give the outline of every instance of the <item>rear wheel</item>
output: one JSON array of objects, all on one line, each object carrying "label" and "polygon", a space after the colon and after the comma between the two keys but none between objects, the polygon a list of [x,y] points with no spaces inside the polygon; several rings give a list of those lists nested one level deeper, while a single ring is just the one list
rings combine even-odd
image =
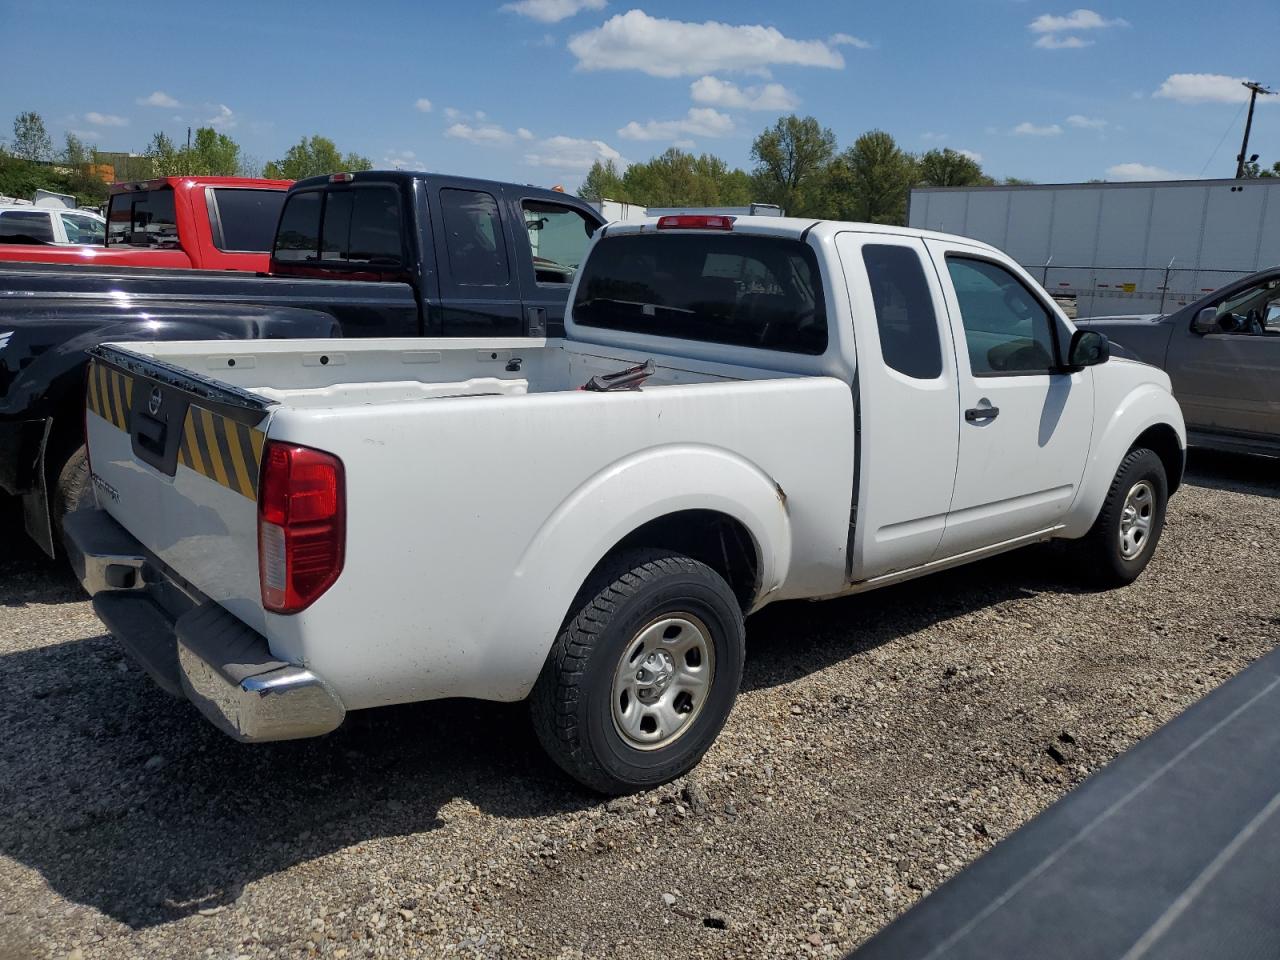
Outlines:
[{"label": "rear wheel", "polygon": [[686,556],[662,550],[642,549],[625,551],[603,565],[580,591],[575,607],[555,643],[531,696],[532,717],[541,744],[556,763],[581,783],[603,793],[622,794],[653,787],[682,775],[696,765],[722,728],[736,699],[744,657],[744,619],[731,588],[713,569]]},{"label": "rear wheel", "polygon": [[1140,448],[1131,451],[1121,463],[1095,524],[1080,543],[1079,554],[1087,576],[1100,587],[1125,586],[1137,579],[1152,558],[1163,529],[1167,503],[1167,479],[1162,462],[1157,454],[1149,449]]},{"label": "rear wheel", "polygon": [[55,545],[61,550],[63,523],[65,516],[81,507],[92,503],[92,496],[90,488],[90,468],[86,446],[82,445],[73,451],[60,470],[54,484],[51,509]]}]

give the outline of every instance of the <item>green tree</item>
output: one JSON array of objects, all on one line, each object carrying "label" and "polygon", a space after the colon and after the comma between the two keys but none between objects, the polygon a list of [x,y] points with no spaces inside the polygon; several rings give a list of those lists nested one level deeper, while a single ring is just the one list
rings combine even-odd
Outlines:
[{"label": "green tree", "polygon": [[91,162],[93,148],[87,147],[79,137],[69,131],[65,136],[65,145],[60,158],[63,164],[74,169],[87,165]]},{"label": "green tree", "polygon": [[19,114],[14,120],[13,129],[13,139],[11,152],[14,156],[27,161],[50,161],[53,155],[52,142],[42,119],[39,114],[33,111],[28,111]]},{"label": "green tree", "polygon": [[990,185],[995,181],[984,174],[979,163],[971,157],[949,148],[929,150],[917,159],[919,184],[924,186],[947,187],[956,187]]},{"label": "green tree", "polygon": [[183,173],[179,165],[179,152],[172,140],[164,132],[155,132],[146,151],[146,155],[150,161],[152,169],[152,175],[157,177],[179,175]]},{"label": "green tree", "polygon": [[91,173],[90,166],[94,161],[97,151],[95,146],[87,145],[75,134],[68,132],[65,136],[65,146],[58,160],[68,169],[65,174],[70,192],[77,197],[79,202],[93,204],[100,203],[108,197],[107,185],[98,177]]},{"label": "green tree", "polygon": [[284,157],[277,161],[271,161],[264,166],[262,175],[269,178],[297,180],[312,176],[337,172],[354,172],[372,169],[372,164],[367,158],[353,152],[341,156],[333,140],[314,134],[311,138],[305,137],[297,144],[289,148]]},{"label": "green tree", "polygon": [[755,173],[756,199],[778,204],[791,215],[810,215],[822,207],[822,183],[836,148],[836,136],[830,129],[822,127],[815,118],[790,115],[778,119],[774,126],[761,133],[753,142],[752,156],[756,164]]},{"label": "green tree", "polygon": [[1275,162],[1271,168],[1263,168],[1258,161],[1248,161],[1244,167],[1244,179],[1251,179],[1280,177],[1280,161]]},{"label": "green tree", "polygon": [[213,127],[197,128],[190,148],[184,148],[180,153],[185,154],[186,168],[183,172],[187,174],[209,176],[235,176],[240,174],[239,145],[227,135],[217,132]]},{"label": "green tree", "polygon": [[578,195],[584,199],[594,201],[609,199],[630,201],[624,194],[623,178],[614,160],[609,159],[604,161],[595,160],[578,190]]},{"label": "green tree", "polygon": [[1037,181],[1011,176],[1007,176],[1000,182],[1005,185],[1034,185]]},{"label": "green tree", "polygon": [[872,130],[862,135],[833,162],[828,182],[828,200],[833,213],[841,219],[884,224],[905,224],[909,191],[919,175],[916,159],[901,149],[891,135],[884,131]]}]

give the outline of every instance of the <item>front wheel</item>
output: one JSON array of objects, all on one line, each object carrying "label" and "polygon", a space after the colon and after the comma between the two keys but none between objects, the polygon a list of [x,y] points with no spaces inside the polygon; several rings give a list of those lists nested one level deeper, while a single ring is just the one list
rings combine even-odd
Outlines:
[{"label": "front wheel", "polygon": [[683,775],[695,766],[721,730],[736,698],[744,660],[743,614],[729,585],[711,568],[684,555],[653,549],[626,550],[601,566],[582,589],[531,694],[531,711],[539,741],[555,762],[580,783],[605,794],[623,794],[654,787]]},{"label": "front wheel", "polygon": [[1149,449],[1139,448],[1129,452],[1120,465],[1098,517],[1090,531],[1080,543],[1079,551],[1085,574],[1099,586],[1112,587],[1130,584],[1140,575],[1152,558],[1163,529],[1168,497],[1166,472],[1158,455]]}]

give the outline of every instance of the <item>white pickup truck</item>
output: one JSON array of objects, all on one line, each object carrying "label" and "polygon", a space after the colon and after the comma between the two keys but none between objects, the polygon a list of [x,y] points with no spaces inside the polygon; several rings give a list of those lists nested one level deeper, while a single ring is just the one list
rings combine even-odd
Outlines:
[{"label": "white pickup truck", "polygon": [[[70,553],[102,619],[163,687],[186,696],[227,733],[245,742],[303,737],[334,730],[348,711],[449,696],[531,702],[534,725],[548,753],[578,781],[608,794],[647,788],[690,770],[724,725],[738,690],[744,656],[744,616],[778,599],[828,598],[876,588],[1050,538],[1078,540],[1078,573],[1112,585],[1132,582],[1151,558],[1184,466],[1185,426],[1162,371],[1109,356],[1102,335],[1077,331],[1043,290],[1007,255],[971,240],[893,227],[777,218],[682,216],[601,227],[575,280],[564,339],[155,342],[95,349],[85,415],[97,504],[67,521]],[[609,376],[639,364],[647,370],[615,381]]]}]

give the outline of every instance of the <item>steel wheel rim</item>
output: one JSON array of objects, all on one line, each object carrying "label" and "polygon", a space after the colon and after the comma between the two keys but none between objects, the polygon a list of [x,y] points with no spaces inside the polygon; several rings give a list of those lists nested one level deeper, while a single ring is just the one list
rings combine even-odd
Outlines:
[{"label": "steel wheel rim", "polygon": [[1126,495],[1122,509],[1119,530],[1119,541],[1121,556],[1126,560],[1133,560],[1142,554],[1150,541],[1155,512],[1155,491],[1153,486],[1148,480],[1143,480],[1133,485]]},{"label": "steel wheel rim", "polygon": [[669,745],[681,736],[694,724],[711,692],[715,668],[715,650],[708,628],[700,619],[688,613],[673,612],[654,619],[636,632],[620,656],[613,683],[611,712],[616,733],[629,745],[639,750],[656,750]]}]

